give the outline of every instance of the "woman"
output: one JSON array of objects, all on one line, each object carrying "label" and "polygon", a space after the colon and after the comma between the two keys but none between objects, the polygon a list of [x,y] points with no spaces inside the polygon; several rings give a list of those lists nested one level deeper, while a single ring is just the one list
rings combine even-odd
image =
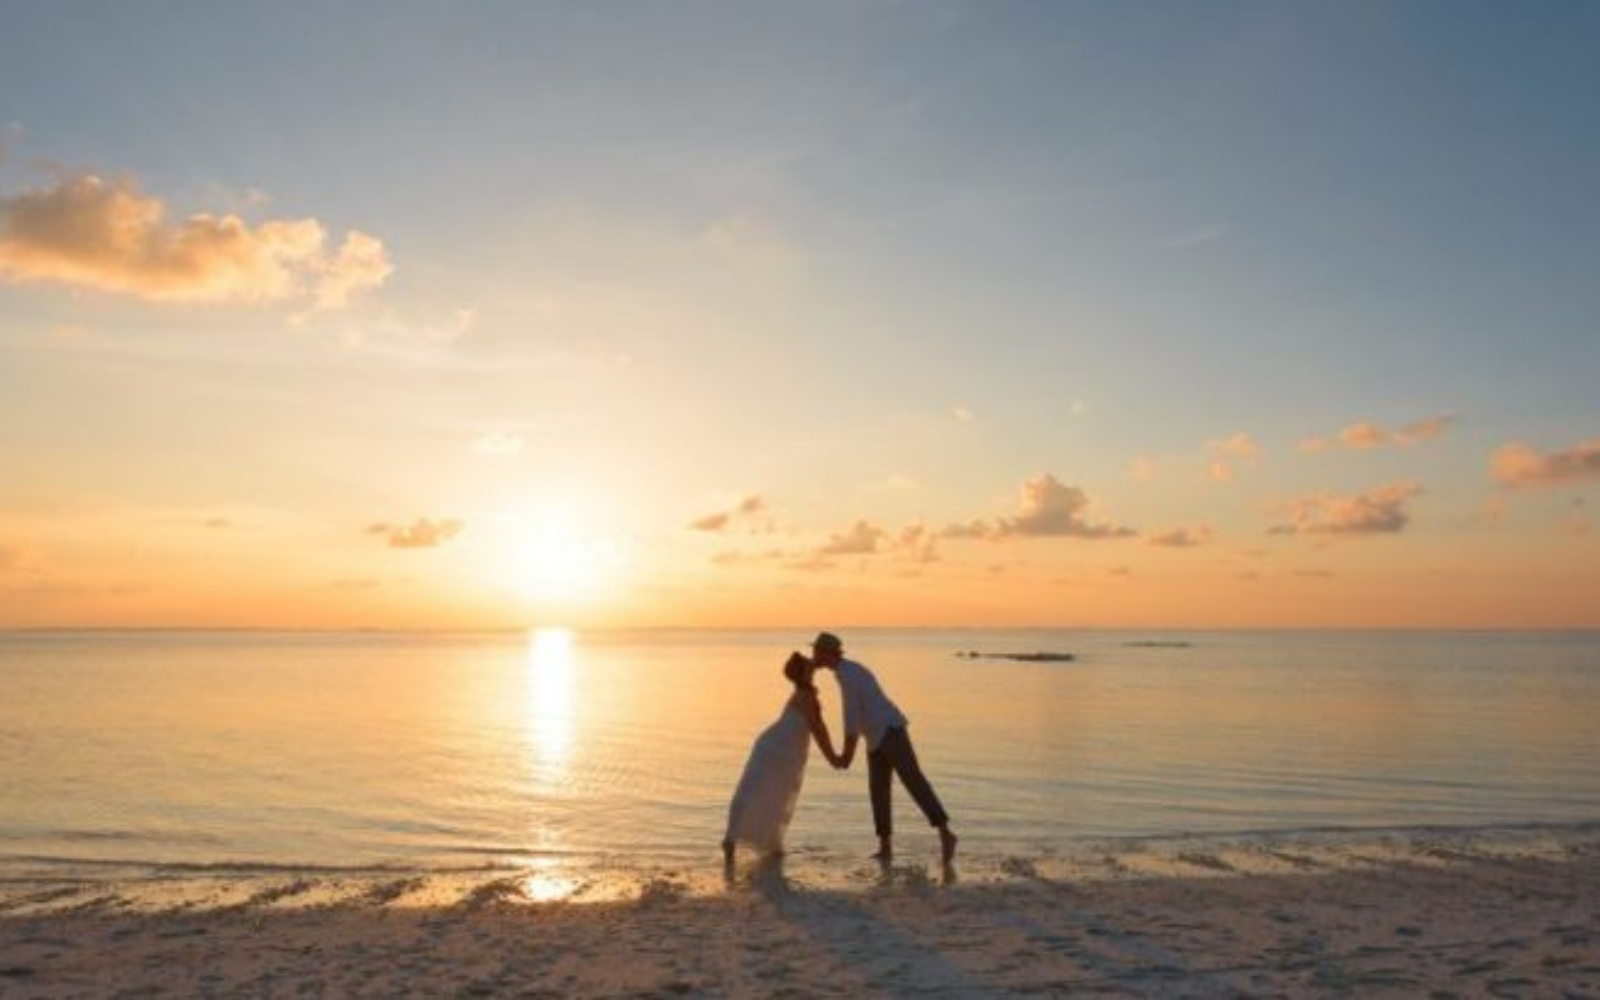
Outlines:
[{"label": "woman", "polygon": [[784,673],[794,687],[778,719],[757,737],[729,808],[727,830],[722,845],[726,863],[732,865],[736,843],[745,842],[765,854],[782,854],[784,835],[792,817],[802,782],[809,746],[812,739],[830,763],[837,764],[840,758],[832,746],[812,677],[816,665],[796,651],[785,662]]}]

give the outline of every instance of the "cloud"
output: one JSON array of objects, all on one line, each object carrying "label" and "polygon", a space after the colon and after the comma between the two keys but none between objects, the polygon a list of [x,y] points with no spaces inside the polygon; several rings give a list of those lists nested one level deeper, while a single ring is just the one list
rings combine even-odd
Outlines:
[{"label": "cloud", "polygon": [[1179,528],[1150,536],[1147,540],[1149,544],[1162,547],[1183,548],[1197,547],[1209,543],[1215,534],[1209,525],[1200,525],[1192,528]]},{"label": "cloud", "polygon": [[382,284],[393,269],[381,240],[357,231],[347,232],[336,254],[327,253],[325,227],[315,219],[268,220],[253,227],[235,215],[194,214],[179,222],[168,222],[164,203],[143,194],[129,178],[107,180],[91,173],[64,176],[54,187],[26,190],[0,199],[0,277],[19,282],[48,282],[166,302],[259,303],[308,298],[316,308],[337,309],[362,292]]},{"label": "cloud", "polygon": [[1433,417],[1407,424],[1393,433],[1390,438],[1396,445],[1407,446],[1425,443],[1443,435],[1455,421],[1454,416],[1446,414]]},{"label": "cloud", "polygon": [[716,533],[725,530],[736,517],[752,515],[766,508],[766,503],[763,497],[757,494],[748,494],[739,500],[733,507],[701,516],[691,521],[688,526],[693,530]]},{"label": "cloud", "polygon": [[818,549],[819,555],[837,555],[870,554],[878,551],[879,542],[886,537],[886,532],[864,520],[858,520],[848,531],[832,535],[829,541]]},{"label": "cloud", "polygon": [[976,519],[962,524],[951,524],[940,532],[941,537],[948,539],[991,539],[996,537],[995,527],[989,522]]},{"label": "cloud", "polygon": [[891,548],[897,553],[917,562],[934,562],[939,560],[937,549],[937,534],[920,522],[914,522],[903,527],[892,539]]},{"label": "cloud", "polygon": [[1137,534],[1133,529],[1106,523],[1091,523],[1085,518],[1089,499],[1081,489],[1061,483],[1052,474],[1044,473],[1028,480],[1021,486],[1018,515],[987,522],[979,520],[947,527],[942,533],[945,538],[983,538],[996,540],[1015,537],[1065,537],[1098,538],[1122,537]]},{"label": "cloud", "polygon": [[1261,448],[1248,433],[1241,431],[1227,438],[1209,441],[1207,446],[1213,457],[1208,472],[1213,480],[1220,482],[1232,480],[1237,463],[1253,464],[1258,461],[1261,454]]},{"label": "cloud", "polygon": [[689,524],[690,529],[707,532],[719,532],[725,529],[731,519],[731,514],[727,512],[718,512],[694,519]]},{"label": "cloud", "polygon": [[[380,286],[394,270],[381,241],[364,233],[353,231],[347,233],[338,253],[317,280],[314,300],[317,308],[333,310],[345,307],[351,299],[366,291]],[[470,313],[464,322],[470,326]]]},{"label": "cloud", "polygon": [[1358,449],[1374,448],[1384,444],[1387,439],[1387,433],[1377,424],[1370,422],[1361,422],[1339,431],[1338,441],[1347,448]]},{"label": "cloud", "polygon": [[1315,534],[1354,535],[1396,533],[1404,529],[1409,521],[1409,514],[1405,508],[1406,501],[1420,493],[1422,488],[1413,483],[1395,483],[1352,496],[1325,494],[1300,498],[1289,504],[1289,520],[1268,530],[1272,534]]},{"label": "cloud", "polygon": [[1422,445],[1443,435],[1455,421],[1454,415],[1442,414],[1409,423],[1392,431],[1375,422],[1363,420],[1342,429],[1333,437],[1315,436],[1302,440],[1298,447],[1302,452],[1313,453],[1326,451],[1336,445],[1353,450],[1370,450],[1386,446],[1411,447]]},{"label": "cloud", "polygon": [[420,517],[409,526],[380,523],[372,525],[367,529],[368,533],[384,535],[389,546],[399,548],[429,548],[441,545],[458,534],[465,524],[461,520],[452,518],[436,520]]},{"label": "cloud", "polygon": [[1490,474],[1501,485],[1514,488],[1567,485],[1600,478],[1600,436],[1559,452],[1543,453],[1524,443],[1508,444],[1496,450],[1490,457]]}]

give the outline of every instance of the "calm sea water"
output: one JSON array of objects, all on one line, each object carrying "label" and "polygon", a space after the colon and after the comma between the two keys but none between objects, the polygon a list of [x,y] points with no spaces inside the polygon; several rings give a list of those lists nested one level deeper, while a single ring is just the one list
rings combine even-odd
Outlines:
[{"label": "calm sea water", "polygon": [[[754,736],[776,717],[787,692],[780,664],[806,633],[684,631],[578,634],[556,630],[519,634],[28,632],[0,634],[0,863],[87,866],[99,864],[446,868],[544,862],[577,866],[701,863],[716,853],[727,802]],[[993,856],[1045,854],[1099,837],[1600,822],[1600,633],[1191,632],[858,630],[845,635],[850,654],[870,665],[909,716],[921,758],[964,838],[963,852]],[[813,753],[790,849],[858,856],[872,846],[864,764],[838,774]],[[908,798],[897,789],[897,814],[907,847],[932,838]],[[961,652],[1073,652],[1067,664],[959,658]],[[819,675],[825,711],[838,713],[832,677]]]}]

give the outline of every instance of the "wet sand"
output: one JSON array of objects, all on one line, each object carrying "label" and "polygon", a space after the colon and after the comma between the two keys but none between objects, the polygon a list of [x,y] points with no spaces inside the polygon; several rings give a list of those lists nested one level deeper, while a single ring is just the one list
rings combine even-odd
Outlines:
[{"label": "wet sand", "polygon": [[145,883],[16,879],[0,887],[0,996],[843,996],[1191,996],[1600,997],[1600,833],[1533,832],[1494,836],[1418,833],[1360,837],[1190,839],[1081,845],[1069,855],[974,859],[948,879],[928,850],[908,854],[893,866],[800,855],[783,863],[743,861],[727,874],[709,853],[704,869],[634,873],[597,881],[547,875],[210,878]]}]

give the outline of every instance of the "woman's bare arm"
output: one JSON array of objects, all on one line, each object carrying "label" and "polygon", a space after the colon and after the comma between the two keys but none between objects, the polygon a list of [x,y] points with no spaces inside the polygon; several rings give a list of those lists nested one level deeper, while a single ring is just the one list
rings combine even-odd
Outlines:
[{"label": "woman's bare arm", "polygon": [[811,694],[803,699],[803,703],[808,724],[811,734],[818,747],[830,764],[837,767],[842,759],[833,747],[830,734],[822,715],[820,703],[815,694]]}]

